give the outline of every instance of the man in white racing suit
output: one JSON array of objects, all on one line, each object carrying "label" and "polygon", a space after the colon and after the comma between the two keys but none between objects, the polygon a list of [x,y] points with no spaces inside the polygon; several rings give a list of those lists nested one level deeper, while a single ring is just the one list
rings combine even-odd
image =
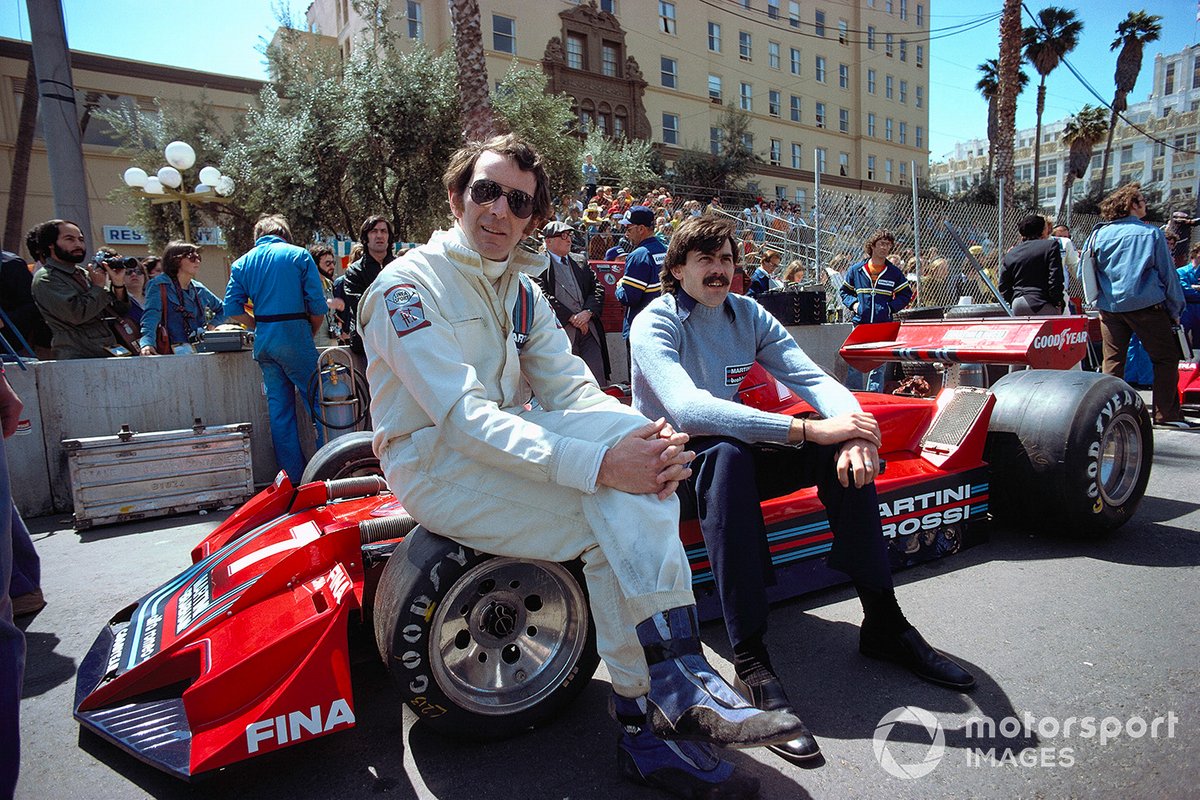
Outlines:
[{"label": "man in white racing suit", "polygon": [[362,299],[360,314],[376,428],[373,445],[390,486],[410,514],[428,529],[481,551],[503,556],[558,561],[582,558],[599,645],[614,684],[614,711],[623,728],[617,757],[625,776],[684,796],[755,797],[758,782],[718,756],[712,746],[753,747],[787,741],[803,724],[788,712],[756,710],[722,680],[701,655],[688,563],[678,536],[678,504],[672,492],[689,475],[686,437],[659,421],[654,424],[601,391],[559,327],[551,307],[528,275],[547,269],[547,258],[517,246],[550,212],[548,181],[539,155],[519,138],[510,135],[468,145],[454,155],[444,177],[456,225],[386,267]]}]

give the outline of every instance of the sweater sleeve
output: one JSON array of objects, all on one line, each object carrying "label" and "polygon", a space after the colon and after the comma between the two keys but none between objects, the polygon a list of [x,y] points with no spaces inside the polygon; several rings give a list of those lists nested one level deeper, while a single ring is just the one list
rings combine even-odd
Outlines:
[{"label": "sweater sleeve", "polygon": [[760,310],[755,327],[759,332],[758,361],[767,371],[817,410],[823,417],[828,418],[861,410],[860,406],[852,393],[841,384],[824,372],[799,346],[780,322],[764,310]]}]

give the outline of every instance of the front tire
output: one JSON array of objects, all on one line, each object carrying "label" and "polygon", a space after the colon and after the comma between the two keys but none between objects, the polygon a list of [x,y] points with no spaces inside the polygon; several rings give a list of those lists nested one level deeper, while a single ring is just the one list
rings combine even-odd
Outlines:
[{"label": "front tire", "polygon": [[301,484],[317,481],[324,481],[372,475],[382,476],[382,472],[372,447],[372,431],[362,431],[347,434],[337,437],[319,449],[308,462],[301,477]]},{"label": "front tire", "polygon": [[494,739],[512,736],[552,718],[579,695],[600,663],[582,577],[576,568],[549,562],[498,557],[478,552],[417,527],[390,558],[380,579],[374,613],[376,636],[382,658],[398,684],[405,701],[424,723],[444,734],[465,739]]},{"label": "front tire", "polygon": [[985,456],[992,466],[991,507],[994,515],[1051,530],[1086,536],[1102,535],[1121,526],[1134,514],[1144,494],[1149,479],[1153,454],[1152,426],[1149,412],[1138,393],[1122,380],[1107,375],[1077,371],[1027,370],[1006,375],[991,388],[997,399],[990,421]]}]

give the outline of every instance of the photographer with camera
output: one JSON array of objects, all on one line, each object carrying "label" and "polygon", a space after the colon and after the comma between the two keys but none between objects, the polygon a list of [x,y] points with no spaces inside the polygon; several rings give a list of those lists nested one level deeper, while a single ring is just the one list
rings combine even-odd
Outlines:
[{"label": "photographer with camera", "polygon": [[150,280],[145,287],[146,306],[141,322],[140,351],[142,355],[161,355],[194,353],[205,329],[211,329],[225,320],[223,302],[196,278],[202,259],[198,245],[172,240],[164,250],[161,261],[164,271]]},{"label": "photographer with camera", "polygon": [[101,286],[91,279],[88,271],[79,265],[86,259],[86,246],[83,233],[75,223],[54,218],[34,227],[37,247],[45,254],[44,267],[33,278],[32,293],[39,310],[52,332],[52,345],[57,359],[98,358],[128,354],[118,341],[104,318],[125,315],[129,309],[123,262],[103,259],[92,271],[101,270],[104,276]]}]

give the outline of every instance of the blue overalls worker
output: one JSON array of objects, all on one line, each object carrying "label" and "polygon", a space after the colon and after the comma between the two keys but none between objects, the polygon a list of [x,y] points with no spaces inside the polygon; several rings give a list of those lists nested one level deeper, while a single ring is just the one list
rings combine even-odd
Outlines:
[{"label": "blue overalls worker", "polygon": [[[224,299],[225,315],[256,330],[253,355],[262,370],[267,397],[273,447],[277,462],[293,482],[299,481],[306,462],[301,449],[296,412],[295,390],[299,390],[309,410],[313,414],[311,388],[317,368],[317,353],[312,337],[323,323],[327,309],[316,265],[309,253],[303,248],[290,244],[291,234],[287,221],[281,215],[271,215],[258,220],[254,230],[255,247],[233,263]],[[318,426],[316,447],[323,445],[323,437]],[[245,309],[247,301],[253,304],[253,318]]]}]

